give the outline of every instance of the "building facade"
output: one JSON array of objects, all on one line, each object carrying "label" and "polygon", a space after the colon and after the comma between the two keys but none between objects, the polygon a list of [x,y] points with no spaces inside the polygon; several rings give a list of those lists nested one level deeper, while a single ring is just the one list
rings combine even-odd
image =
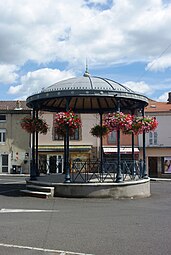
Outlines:
[{"label": "building facade", "polygon": [[[26,101],[0,101],[0,173],[29,173],[30,169],[31,135],[23,130],[20,125],[21,119],[27,116],[31,116],[31,109],[26,107]],[[154,132],[150,132],[146,134],[146,162],[148,175],[151,177],[158,177],[171,178],[171,134],[170,130],[171,122],[171,95],[169,92],[169,98],[168,102],[157,102],[149,99],[149,104],[145,109],[146,116],[155,116],[159,124],[157,128]],[[49,127],[49,129],[46,135],[39,134],[38,139],[39,168],[41,173],[62,173],[64,168],[64,139],[56,134],[54,124],[55,113],[49,112],[41,112],[41,116],[45,119]],[[79,114],[82,122],[82,127],[77,130],[74,135],[70,137],[70,159],[82,162],[82,161],[95,160],[100,157],[100,139],[91,135],[90,131],[93,126],[100,123],[100,116],[97,114]],[[103,154],[104,160],[116,159],[117,155],[117,139],[116,132],[114,131],[103,137]],[[125,135],[121,134],[121,159],[131,159],[132,155],[132,141],[131,135]],[[136,160],[143,158],[143,150],[142,135],[136,136],[134,142],[135,147],[134,151]]]},{"label": "building facade", "polygon": [[[39,166],[40,172],[45,173],[62,173],[64,165],[64,138],[56,134],[54,125],[54,121],[55,113],[43,112],[42,116],[46,121],[49,127],[49,129],[46,135],[40,134],[39,137],[38,147],[39,157]],[[90,133],[91,128],[96,124],[99,124],[99,116],[96,114],[81,114],[80,116],[82,124],[82,127],[75,131],[74,135],[70,137],[70,154],[69,156],[72,161],[76,160],[81,162],[82,161],[86,161],[91,159],[97,159],[99,152],[99,138],[93,137]]]},{"label": "building facade", "polygon": [[[145,109],[146,115],[149,116],[154,116],[156,117],[158,122],[158,126],[156,130],[154,132],[150,132],[146,134],[146,154],[147,170],[150,177],[156,177],[171,178],[171,128],[170,130],[171,124],[171,93],[169,93],[169,97],[168,102],[158,102],[151,100],[149,100],[149,104]],[[140,134],[139,138],[140,156],[141,158],[142,156],[142,137]]]},{"label": "building facade", "polygon": [[30,157],[30,135],[23,130],[20,125],[21,119],[26,116],[30,116],[31,110],[26,107],[25,101],[0,101],[0,174],[21,173],[29,173]]}]

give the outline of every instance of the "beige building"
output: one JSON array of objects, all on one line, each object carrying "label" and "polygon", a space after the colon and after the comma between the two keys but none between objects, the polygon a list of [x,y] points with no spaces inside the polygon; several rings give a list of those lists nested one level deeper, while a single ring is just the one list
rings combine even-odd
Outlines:
[{"label": "beige building", "polygon": [[29,160],[30,152],[30,135],[23,130],[20,125],[21,119],[26,116],[30,116],[31,110],[26,107],[25,101],[0,101],[0,174],[11,173],[28,173],[30,164]]},{"label": "beige building", "polygon": [[[60,173],[63,171],[64,157],[64,141],[62,137],[56,135],[53,123],[55,114],[56,113],[44,112],[43,117],[46,121],[49,127],[48,133],[46,135],[40,134],[39,137],[39,144],[38,148],[39,154],[39,166],[41,172]],[[90,134],[90,130],[95,124],[99,124],[99,114],[81,114],[80,116],[82,124],[82,127],[77,130],[74,135],[70,137],[70,157],[74,162],[74,158],[81,161],[86,161],[90,159],[96,159],[99,154],[99,138],[94,137]]]},{"label": "beige building", "polygon": [[[146,134],[146,154],[147,170],[150,177],[160,177],[171,178],[171,93],[169,93],[169,97],[168,102],[158,102],[151,100],[149,100],[149,105],[145,108],[145,112],[147,116],[154,116],[156,117],[158,122],[158,126],[156,130],[154,132],[150,132]],[[139,144],[140,148],[140,157],[142,157],[142,136],[140,136]]]}]

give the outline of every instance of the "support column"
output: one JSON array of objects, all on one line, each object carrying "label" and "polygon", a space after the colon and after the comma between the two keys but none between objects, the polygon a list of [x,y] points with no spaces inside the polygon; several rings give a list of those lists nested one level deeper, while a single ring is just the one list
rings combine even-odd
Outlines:
[{"label": "support column", "polygon": [[135,154],[134,147],[135,149],[134,142],[134,133],[132,133],[132,173],[133,179],[136,175],[135,161]]},{"label": "support column", "polygon": [[66,135],[64,135],[64,159],[63,172],[65,175],[66,171]]},{"label": "support column", "polygon": [[[146,163],[146,150],[145,135],[145,131],[143,131],[143,178],[146,178],[144,179],[148,178],[147,174]],[[143,118],[145,116],[144,112],[144,108],[143,106],[142,113]]]},{"label": "support column", "polygon": [[[102,133],[101,131],[100,140],[100,171],[102,179],[103,181],[103,138]],[[102,131],[102,112],[100,112],[100,125]]]},{"label": "support column", "polygon": [[[132,133],[132,177],[134,178],[136,175],[135,160],[135,149],[134,151],[135,145],[135,136],[133,132]],[[136,112],[132,111],[132,115],[134,115],[134,113]]]},{"label": "support column", "polygon": [[[69,156],[69,127],[67,124],[66,129],[66,153],[65,151],[66,155],[65,153],[66,157],[66,163],[65,178],[65,183],[69,183],[71,182],[70,171]],[[68,97],[66,100],[66,111],[69,111],[69,103],[70,99]]]},{"label": "support column", "polygon": [[[36,180],[36,170],[35,155],[35,132],[33,132],[32,135],[32,161],[30,171],[30,180]],[[32,118],[35,119],[35,109],[33,109],[33,113]]]},{"label": "support column", "polygon": [[[35,161],[35,166],[36,176],[39,176],[40,175],[38,167],[38,132],[36,132],[36,146]],[[36,110],[36,117],[38,120],[38,110]]]},{"label": "support column", "polygon": [[[121,170],[121,161],[120,146],[120,129],[118,129],[117,132],[117,169],[116,182],[118,183],[123,182],[123,178]],[[117,112],[120,112],[120,100],[118,100],[117,105]]]}]

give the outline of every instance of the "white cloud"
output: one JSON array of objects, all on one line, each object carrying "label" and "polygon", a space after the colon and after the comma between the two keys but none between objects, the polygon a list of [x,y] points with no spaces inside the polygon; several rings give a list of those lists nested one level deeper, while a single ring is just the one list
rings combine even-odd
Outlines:
[{"label": "white cloud", "polygon": [[162,56],[156,59],[149,63],[148,64],[146,68],[146,70],[153,71],[163,71],[167,68],[170,68],[171,66],[171,54],[166,55],[168,56]]},{"label": "white cloud", "polygon": [[16,86],[10,86],[9,90],[9,94],[17,94],[23,89],[23,85],[18,85]]},{"label": "white cloud", "polygon": [[20,95],[20,99],[26,98],[32,94],[33,94],[40,91],[42,88],[47,87],[58,81],[69,78],[74,76],[73,72],[71,71],[61,71],[57,69],[53,69],[45,68],[44,69],[40,69],[32,72],[28,72],[26,75],[22,76],[20,80],[20,84],[19,84],[15,86],[10,86],[8,93],[10,94],[17,95],[19,94]]},{"label": "white cloud", "polygon": [[164,93],[156,99],[156,101],[165,102],[167,102],[168,98],[168,92],[166,92]]},{"label": "white cloud", "polygon": [[7,83],[11,83],[15,82],[18,77],[18,74],[16,73],[18,69],[15,65],[12,65],[0,64],[0,83],[7,84]]},{"label": "white cloud", "polygon": [[85,2],[89,3],[100,4],[107,4],[108,2],[108,0],[88,0]]},{"label": "white cloud", "polygon": [[[106,10],[92,9],[87,6],[84,0],[71,1],[69,0],[43,0],[39,1],[29,0],[8,0],[4,1],[0,1],[0,35],[1,39],[0,46],[1,63],[8,64],[22,65],[29,60],[35,61],[38,63],[47,63],[55,60],[62,61],[68,61],[70,66],[75,65],[79,68],[80,62],[84,62],[87,56],[93,65],[111,63],[141,61],[151,61],[157,57],[167,46],[171,39],[170,27],[171,21],[171,4],[163,5],[161,0],[146,0],[142,1],[122,0],[115,0],[112,7]],[[93,3],[105,4],[109,1],[101,0],[92,0]]]},{"label": "white cloud", "polygon": [[[67,0],[42,0],[40,1],[30,0],[0,1],[0,82],[9,86],[8,95],[25,97],[58,80],[67,78],[73,75],[72,71],[64,72],[57,69],[76,70],[75,73],[83,72],[83,65],[87,57],[90,68],[96,71],[100,67],[106,69],[112,65],[113,73],[118,70],[113,68],[122,64],[137,63],[142,62],[147,64],[146,70],[157,71],[164,71],[171,67],[171,47],[168,46],[171,41],[170,25],[171,23],[171,1],[153,0],[134,1],[130,0],[79,0],[75,1]],[[137,83],[131,82],[126,83],[135,91],[149,95],[155,94],[156,89],[162,93],[169,89],[170,84],[164,89],[165,82],[160,80],[159,84],[163,83],[162,88],[158,88],[144,82]],[[25,70],[29,70],[28,63],[34,63],[30,72],[24,75]],[[157,80],[148,79],[153,83],[157,84]],[[49,68],[49,63],[51,68],[57,67],[56,71]],[[37,70],[41,66],[48,68],[44,69]],[[136,67],[134,75],[138,72]],[[112,75],[110,69],[107,73]]]},{"label": "white cloud", "polygon": [[135,92],[142,94],[146,94],[150,95],[152,92],[152,88],[150,87],[151,86],[142,81],[140,82],[129,81],[127,82],[126,82],[123,84]]}]

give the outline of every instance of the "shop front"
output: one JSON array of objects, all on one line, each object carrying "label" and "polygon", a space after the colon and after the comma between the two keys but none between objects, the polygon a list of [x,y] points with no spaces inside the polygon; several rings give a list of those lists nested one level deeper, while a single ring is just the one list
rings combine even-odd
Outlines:
[{"label": "shop front", "polygon": [[[64,173],[64,159],[65,155],[64,154],[64,147],[62,146],[39,146],[39,173],[50,174],[51,174],[55,173],[60,174]],[[70,158],[73,160],[70,163],[71,168],[75,161],[78,162],[86,161],[90,159],[91,149],[92,151],[92,146],[88,145],[86,146],[82,145],[84,146],[70,146]]]}]

